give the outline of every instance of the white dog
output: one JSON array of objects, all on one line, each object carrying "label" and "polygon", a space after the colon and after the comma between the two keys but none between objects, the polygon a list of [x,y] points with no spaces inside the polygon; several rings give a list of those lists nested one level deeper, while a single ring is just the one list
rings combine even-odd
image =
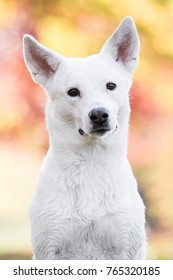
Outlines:
[{"label": "white dog", "polygon": [[50,146],[41,168],[35,195],[30,210],[34,259],[141,259],[145,258],[146,245],[145,222],[145,208],[138,192],[136,182],[127,159],[127,142],[130,110],[129,101],[129,92],[132,82],[133,71],[137,65],[139,52],[139,40],[134,22],[130,17],[126,17],[104,45],[100,53],[84,58],[66,58],[44,47],[29,35],[24,35],[24,55],[26,64],[34,81],[39,84],[45,89],[48,99],[46,110],[46,118],[49,134]]}]

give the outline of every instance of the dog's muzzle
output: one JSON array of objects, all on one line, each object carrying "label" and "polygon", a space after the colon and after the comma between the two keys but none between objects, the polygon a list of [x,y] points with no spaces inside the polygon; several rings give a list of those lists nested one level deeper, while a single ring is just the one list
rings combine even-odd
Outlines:
[{"label": "dog's muzzle", "polygon": [[100,136],[104,135],[106,132],[110,131],[109,120],[109,111],[107,109],[100,107],[102,108],[97,108],[90,111],[89,116],[92,126],[92,128],[90,132],[92,134],[96,134]]},{"label": "dog's muzzle", "polygon": [[110,117],[109,112],[107,109],[101,107],[91,110],[88,116],[90,120],[90,129],[88,132],[83,130],[82,128],[79,128],[78,131],[81,136],[90,135],[91,137],[91,135],[100,137],[104,135],[108,132],[112,132],[113,133],[117,130],[118,126],[116,124],[116,128],[114,130],[110,125]]}]

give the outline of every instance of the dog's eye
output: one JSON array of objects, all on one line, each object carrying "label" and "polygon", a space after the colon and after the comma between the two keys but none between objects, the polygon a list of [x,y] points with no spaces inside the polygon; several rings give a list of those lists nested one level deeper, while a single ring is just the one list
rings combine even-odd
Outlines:
[{"label": "dog's eye", "polygon": [[76,88],[72,88],[66,93],[70,96],[73,97],[80,96],[80,91]]},{"label": "dog's eye", "polygon": [[111,82],[110,82],[106,84],[106,88],[109,90],[114,90],[117,86],[117,85]]}]

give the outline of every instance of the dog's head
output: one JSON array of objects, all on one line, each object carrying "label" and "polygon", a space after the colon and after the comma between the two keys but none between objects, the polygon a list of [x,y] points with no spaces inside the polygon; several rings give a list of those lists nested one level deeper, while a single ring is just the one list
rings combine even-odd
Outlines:
[{"label": "dog's head", "polygon": [[26,64],[34,81],[42,86],[46,91],[48,95],[47,118],[50,126],[58,129],[58,124],[61,123],[61,129],[64,125],[64,129],[71,127],[75,128],[75,132],[82,137],[100,137],[115,133],[125,118],[127,123],[130,110],[129,105],[129,99],[128,95],[132,80],[132,75],[138,61],[139,47],[139,41],[135,25],[133,21],[130,17],[126,17],[112,35],[105,43],[99,54],[94,55],[84,58],[66,58],[46,48],[40,44],[32,37],[28,35],[24,35],[24,55]]}]

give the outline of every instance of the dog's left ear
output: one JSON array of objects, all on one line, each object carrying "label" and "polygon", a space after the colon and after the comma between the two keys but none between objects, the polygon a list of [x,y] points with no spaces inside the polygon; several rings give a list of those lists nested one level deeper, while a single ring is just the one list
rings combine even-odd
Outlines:
[{"label": "dog's left ear", "polygon": [[140,43],[136,27],[134,22],[132,18],[128,16],[123,20],[115,31],[111,36],[106,42],[103,47],[101,51],[102,52],[112,56],[117,62],[122,63],[129,72],[133,72],[137,65],[138,61],[139,51],[140,47]]}]

